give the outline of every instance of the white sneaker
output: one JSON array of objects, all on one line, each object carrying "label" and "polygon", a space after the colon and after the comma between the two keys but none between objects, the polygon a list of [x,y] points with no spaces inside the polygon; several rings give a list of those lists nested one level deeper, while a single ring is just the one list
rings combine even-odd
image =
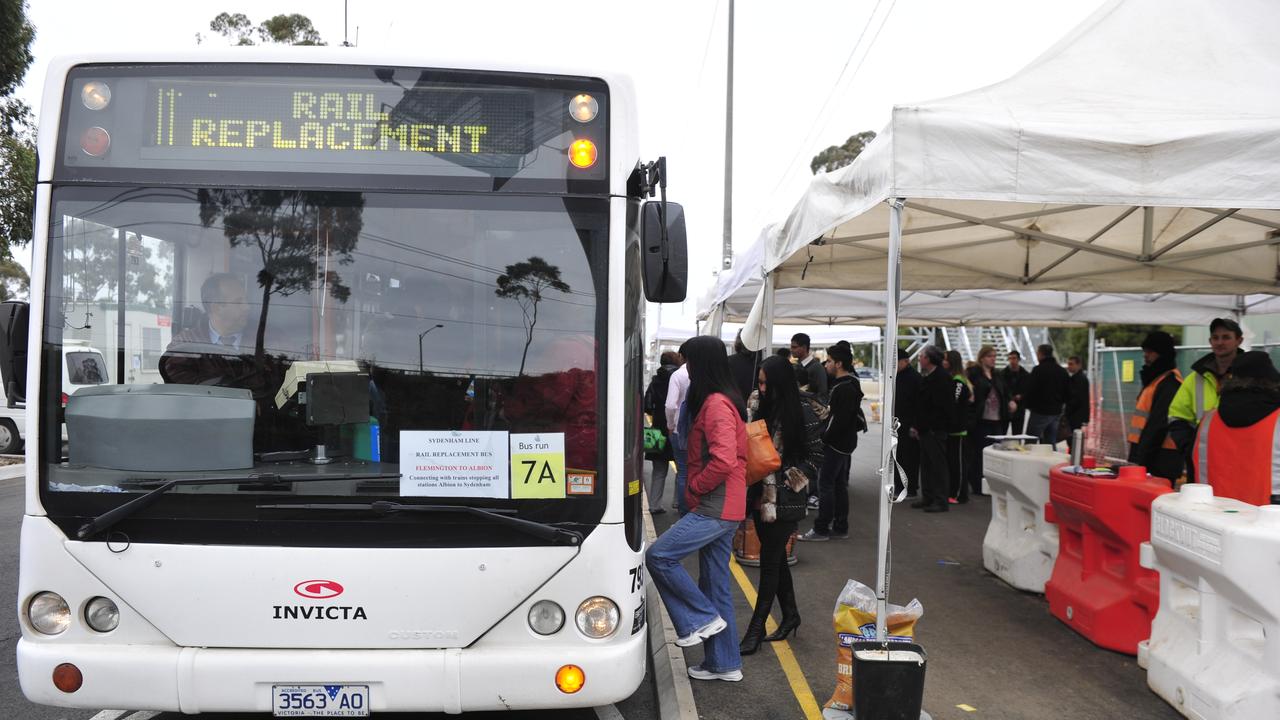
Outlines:
[{"label": "white sneaker", "polygon": [[739,669],[718,673],[703,669],[701,666],[692,666],[688,668],[688,674],[691,678],[701,680],[720,680],[730,682],[740,682],[743,678],[743,672]]},{"label": "white sneaker", "polygon": [[810,529],[796,538],[800,541],[809,542],[824,542],[830,539],[829,535],[816,532],[814,529]]},{"label": "white sneaker", "polygon": [[678,638],[674,643],[680,647],[690,647],[701,643],[706,639],[713,636],[722,631],[727,627],[727,622],[718,615],[713,621],[695,630],[688,635]]}]

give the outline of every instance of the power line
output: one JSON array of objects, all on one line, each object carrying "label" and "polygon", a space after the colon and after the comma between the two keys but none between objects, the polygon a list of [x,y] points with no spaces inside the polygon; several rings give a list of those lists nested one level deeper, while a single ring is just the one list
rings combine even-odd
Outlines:
[{"label": "power line", "polygon": [[[818,112],[814,117],[810,127],[792,159],[788,163],[786,171],[781,175],[778,182],[767,196],[772,198],[787,180],[795,173],[798,162],[809,148],[809,144],[815,136],[815,130],[822,119],[828,106],[839,90],[852,84],[866,58],[874,47],[875,42],[896,4],[896,0],[892,0],[864,53],[846,83],[841,82],[848,67],[856,55],[867,32],[875,18],[883,0],[877,0],[876,4],[863,27],[841,70]],[[762,204],[752,225],[759,225],[762,221],[762,216],[768,212],[768,207]],[[825,123],[821,129],[825,129]]]}]

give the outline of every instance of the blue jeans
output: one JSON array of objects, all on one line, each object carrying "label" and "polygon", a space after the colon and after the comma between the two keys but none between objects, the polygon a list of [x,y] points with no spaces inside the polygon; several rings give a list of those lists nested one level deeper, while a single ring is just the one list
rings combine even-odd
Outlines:
[{"label": "blue jeans", "polygon": [[1056,446],[1058,432],[1059,416],[1041,414],[1031,411],[1029,415],[1027,434],[1037,437],[1041,444],[1048,444]]},{"label": "blue jeans", "polygon": [[676,447],[674,450],[676,467],[675,492],[675,502],[678,512],[682,516],[689,513],[689,509],[686,502],[685,493],[687,478],[686,450],[682,447]]},{"label": "blue jeans", "polygon": [[687,439],[689,435],[690,421],[686,404],[681,402],[677,423],[677,431],[670,436],[676,467],[675,497],[678,513],[682,516],[690,513],[686,502],[685,495],[687,476]]},{"label": "blue jeans", "polygon": [[[646,553],[646,565],[668,611],[678,635],[683,637],[713,621],[717,615],[725,620],[727,628],[704,641],[703,669],[715,672],[726,672],[741,668],[742,664],[737,636],[733,597],[731,593],[729,563],[732,539],[739,523],[688,513],[662,534]],[[699,578],[696,585],[681,563],[682,558],[699,551]]]}]

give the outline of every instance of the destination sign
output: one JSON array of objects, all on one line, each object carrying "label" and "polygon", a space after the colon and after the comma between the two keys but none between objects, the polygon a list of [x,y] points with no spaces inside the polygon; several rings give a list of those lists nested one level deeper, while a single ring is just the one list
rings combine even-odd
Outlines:
[{"label": "destination sign", "polygon": [[528,93],[509,90],[486,90],[433,87],[403,89],[395,86],[361,87],[362,83],[311,83],[295,81],[276,82],[256,80],[236,82],[192,81],[151,83],[147,95],[149,128],[143,146],[179,149],[253,150],[455,154],[460,155],[523,155],[531,150],[531,99]]}]

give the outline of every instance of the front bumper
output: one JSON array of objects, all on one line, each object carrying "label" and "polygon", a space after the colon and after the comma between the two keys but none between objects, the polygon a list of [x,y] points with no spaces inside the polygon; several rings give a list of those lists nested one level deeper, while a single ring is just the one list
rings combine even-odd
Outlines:
[{"label": "front bumper", "polygon": [[[68,644],[19,640],[17,650],[20,685],[28,699],[39,704],[92,709],[115,708],[184,712],[271,712],[271,688],[278,684],[361,684],[370,686],[370,708],[373,712],[406,711],[459,713],[466,711],[600,706],[628,698],[644,679],[646,632],[621,641],[588,646],[485,649],[481,647],[435,650],[271,650]],[[53,668],[66,661],[77,665],[84,675],[81,690],[67,695],[52,686]],[[568,662],[582,667],[587,680],[582,690],[570,696],[559,691],[554,684],[555,672]]]}]

